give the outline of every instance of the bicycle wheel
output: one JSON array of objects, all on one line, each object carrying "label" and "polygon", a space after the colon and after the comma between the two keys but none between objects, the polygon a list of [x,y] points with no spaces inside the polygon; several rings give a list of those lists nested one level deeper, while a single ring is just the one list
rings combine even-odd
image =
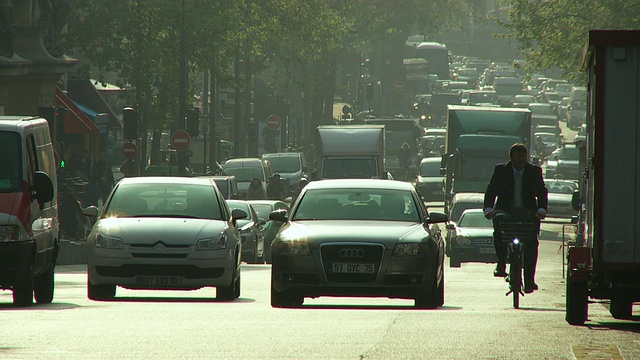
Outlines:
[{"label": "bicycle wheel", "polygon": [[513,301],[513,307],[517,309],[519,305],[522,283],[522,270],[520,258],[519,254],[515,253],[511,253],[512,257],[510,267],[510,272],[509,276],[510,284],[510,289],[512,293]]}]

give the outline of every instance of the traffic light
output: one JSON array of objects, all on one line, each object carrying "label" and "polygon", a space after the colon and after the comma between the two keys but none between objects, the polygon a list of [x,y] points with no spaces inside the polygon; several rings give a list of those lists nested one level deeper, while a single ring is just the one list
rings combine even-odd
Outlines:
[{"label": "traffic light", "polygon": [[186,129],[190,136],[194,137],[199,135],[199,108],[192,108],[191,109],[187,109],[186,114]]},{"label": "traffic light", "polygon": [[123,138],[126,140],[133,140],[138,138],[138,129],[137,131],[138,119],[137,112],[132,106],[128,106],[123,109]]}]

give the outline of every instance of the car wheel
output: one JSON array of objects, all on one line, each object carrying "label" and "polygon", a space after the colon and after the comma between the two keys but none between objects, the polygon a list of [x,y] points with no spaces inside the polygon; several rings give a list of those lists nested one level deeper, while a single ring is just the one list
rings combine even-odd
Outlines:
[{"label": "car wheel", "polygon": [[18,283],[13,286],[13,305],[21,307],[30,307],[33,303],[33,270],[30,266],[24,279]]},{"label": "car wheel", "polygon": [[52,263],[51,266],[45,273],[35,277],[34,282],[34,291],[35,299],[37,303],[51,303],[53,299],[54,295],[54,266]]},{"label": "car wheel", "polygon": [[421,292],[415,299],[415,307],[421,309],[435,309],[444,304],[444,269],[441,269],[442,273],[442,279],[440,283],[438,283],[437,274],[437,270],[435,275],[434,282],[430,290]]},{"label": "car wheel", "polygon": [[91,283],[90,279],[88,279],[87,284],[87,294],[89,299],[94,300],[106,300],[114,298],[116,294],[116,284],[96,285]]},{"label": "car wheel", "polygon": [[237,275],[237,270],[234,270],[234,276],[232,281],[229,286],[221,286],[217,287],[216,299],[224,301],[232,301],[240,296],[241,278],[239,272]]},{"label": "car wheel", "polygon": [[296,293],[292,290],[288,290],[280,292],[275,289],[273,285],[273,279],[271,285],[271,306],[278,308],[284,308],[301,306],[304,302],[304,297]]},{"label": "car wheel", "polygon": [[459,257],[450,255],[449,259],[449,266],[453,268],[460,268],[461,266],[461,261]]}]

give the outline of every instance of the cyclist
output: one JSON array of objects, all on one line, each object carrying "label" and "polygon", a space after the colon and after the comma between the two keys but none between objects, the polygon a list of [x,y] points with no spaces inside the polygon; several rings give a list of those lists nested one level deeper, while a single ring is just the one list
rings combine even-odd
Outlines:
[{"label": "cyclist", "polygon": [[[484,201],[484,213],[487,218],[493,218],[496,210],[501,210],[515,216],[529,213],[535,214],[536,230],[531,240],[524,243],[524,266],[525,293],[530,293],[538,289],[535,279],[535,272],[538,254],[538,241],[537,237],[540,227],[540,220],[546,216],[548,200],[547,190],[544,184],[541,167],[528,163],[528,150],[524,144],[515,144],[509,149],[510,162],[496,165],[494,172],[485,192]],[[494,244],[498,261],[494,274],[497,277],[507,277],[506,268],[507,244],[503,242],[499,222],[494,219]]]}]

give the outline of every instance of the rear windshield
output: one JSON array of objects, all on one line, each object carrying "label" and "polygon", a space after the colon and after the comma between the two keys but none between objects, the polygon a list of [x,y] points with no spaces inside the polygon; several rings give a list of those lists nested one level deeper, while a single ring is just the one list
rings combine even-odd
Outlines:
[{"label": "rear windshield", "polygon": [[264,174],[261,167],[234,167],[230,168],[223,168],[223,174],[231,176],[232,175],[236,177],[236,182],[251,182],[255,178],[259,179],[263,184],[266,180]]},{"label": "rear windshield", "polygon": [[2,157],[2,161],[0,161],[0,193],[16,192],[21,191],[22,158],[21,153],[21,139],[19,134],[14,132],[0,131],[0,153]]},{"label": "rear windshield", "polygon": [[299,157],[295,156],[274,156],[270,157],[264,157],[270,162],[273,169],[275,173],[293,173],[297,172],[301,170],[301,166],[300,162]]}]

